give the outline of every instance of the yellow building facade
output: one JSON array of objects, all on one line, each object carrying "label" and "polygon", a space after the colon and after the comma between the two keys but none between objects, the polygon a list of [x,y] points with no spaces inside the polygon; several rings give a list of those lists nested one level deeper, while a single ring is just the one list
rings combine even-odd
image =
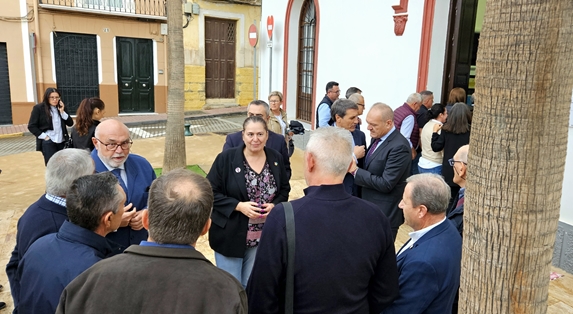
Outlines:
[{"label": "yellow building facade", "polygon": [[[58,88],[68,109],[74,114],[82,98],[98,96],[106,103],[106,116],[126,114],[165,113],[167,108],[167,42],[169,38],[164,0],[5,0],[0,19],[0,124],[27,124],[33,105],[42,101],[44,92],[49,86]],[[253,97],[253,50],[248,41],[248,29],[254,20],[260,21],[260,1],[189,1],[184,6],[183,24],[187,24],[184,30],[185,66],[185,110],[190,111],[219,106],[246,105]]]},{"label": "yellow building facade", "polygon": [[247,105],[253,98],[255,85],[254,80],[253,54],[255,50],[249,45],[248,32],[250,25],[256,21],[257,28],[261,19],[261,10],[260,1],[245,1],[241,4],[237,1],[214,1],[196,1],[197,15],[193,14],[192,19],[184,30],[185,70],[185,110],[189,111],[222,106]]}]

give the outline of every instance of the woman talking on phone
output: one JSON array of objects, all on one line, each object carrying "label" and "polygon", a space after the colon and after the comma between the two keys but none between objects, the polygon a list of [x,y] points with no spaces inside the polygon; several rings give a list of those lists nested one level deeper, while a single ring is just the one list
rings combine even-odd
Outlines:
[{"label": "woman talking on phone", "polygon": [[47,88],[44,94],[43,101],[33,107],[28,125],[28,129],[36,138],[36,151],[42,151],[46,165],[50,158],[58,151],[63,149],[69,137],[66,126],[73,126],[73,119],[68,113],[62,101],[60,92],[55,88]]}]

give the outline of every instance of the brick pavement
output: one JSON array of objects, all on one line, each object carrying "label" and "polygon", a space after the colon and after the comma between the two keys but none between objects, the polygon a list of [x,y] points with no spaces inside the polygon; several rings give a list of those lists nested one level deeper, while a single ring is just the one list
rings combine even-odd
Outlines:
[{"label": "brick pavement", "polygon": [[[240,106],[235,107],[231,107],[212,109],[196,111],[186,112],[185,117],[187,119],[194,119],[217,116],[222,116],[246,112],[246,107]],[[114,117],[105,117],[108,118],[112,118],[117,119],[127,124],[157,121],[163,121],[167,120],[167,114],[155,113],[149,114],[124,114]],[[17,125],[0,125],[0,138],[20,136],[28,134],[27,124],[21,124]]]}]

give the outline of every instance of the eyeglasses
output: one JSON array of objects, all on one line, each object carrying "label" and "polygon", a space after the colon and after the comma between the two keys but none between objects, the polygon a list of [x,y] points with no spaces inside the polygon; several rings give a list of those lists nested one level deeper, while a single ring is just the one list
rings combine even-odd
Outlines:
[{"label": "eyeglasses", "polygon": [[55,96],[56,97],[53,96],[48,97],[51,99],[59,100],[60,98],[61,97]]},{"label": "eyeglasses", "polygon": [[119,145],[119,148],[120,146],[122,150],[126,150],[130,148],[131,147],[133,143],[130,139],[121,143],[104,143],[100,140],[98,138],[94,137],[98,141],[105,146],[107,150],[111,151],[115,151]]},{"label": "eyeglasses", "polygon": [[454,160],[455,159],[452,158],[448,159],[448,161],[449,165],[453,167],[455,163],[456,162],[460,162],[464,164],[464,165],[468,165],[467,164],[466,162]]},{"label": "eyeglasses", "polygon": [[365,107],[365,104],[356,103],[357,106],[360,106]]},{"label": "eyeglasses", "polygon": [[282,101],[278,100],[270,100],[269,103],[279,103]]}]

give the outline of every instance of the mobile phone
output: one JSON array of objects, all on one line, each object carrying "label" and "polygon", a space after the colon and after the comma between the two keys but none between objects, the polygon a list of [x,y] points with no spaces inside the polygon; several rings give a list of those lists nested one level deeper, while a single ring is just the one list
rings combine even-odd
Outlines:
[{"label": "mobile phone", "polygon": [[60,100],[57,106],[57,108],[62,108],[62,101]]}]

